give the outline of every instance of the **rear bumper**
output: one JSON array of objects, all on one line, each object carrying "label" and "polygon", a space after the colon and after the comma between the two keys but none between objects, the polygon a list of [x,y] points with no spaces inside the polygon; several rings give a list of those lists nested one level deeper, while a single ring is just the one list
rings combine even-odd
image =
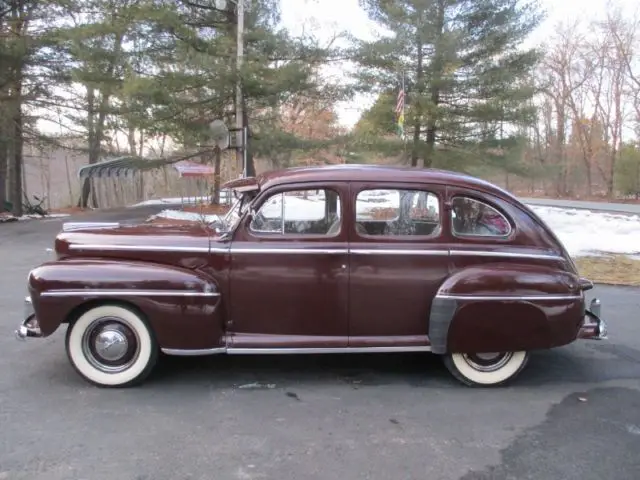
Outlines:
[{"label": "rear bumper", "polygon": [[585,315],[578,334],[578,338],[582,339],[603,340],[607,339],[608,332],[606,322],[600,317],[601,313],[601,304],[600,300],[596,298],[591,301],[589,308],[585,311]]},{"label": "rear bumper", "polygon": [[15,332],[15,335],[18,340],[24,340],[28,337],[42,337],[42,333],[39,326],[39,323],[35,315],[31,299],[30,297],[26,297],[24,303],[24,319]]}]

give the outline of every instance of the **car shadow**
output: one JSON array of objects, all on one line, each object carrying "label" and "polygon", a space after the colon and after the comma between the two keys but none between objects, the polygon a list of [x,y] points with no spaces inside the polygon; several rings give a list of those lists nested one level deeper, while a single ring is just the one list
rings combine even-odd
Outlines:
[{"label": "car shadow", "polygon": [[[176,357],[162,356],[154,374],[148,379],[148,383],[167,386],[182,386],[200,384],[222,388],[236,388],[249,385],[259,388],[277,388],[295,385],[349,385],[354,388],[359,388],[399,384],[421,387],[457,388],[462,385],[450,375],[439,356],[426,353],[396,353],[390,354],[290,355],[213,356],[207,357]],[[550,350],[532,352],[528,366],[510,385],[516,388],[537,387],[565,383],[594,383],[618,379],[636,379],[640,377],[640,351],[637,358],[628,353],[594,352],[591,347],[582,345],[576,346],[572,345]]]},{"label": "car shadow", "polygon": [[354,388],[402,383],[418,386],[425,385],[435,380],[446,378],[448,374],[440,359],[433,354],[398,354],[269,355],[230,356],[225,355],[205,357],[178,357],[162,356],[157,368],[148,382],[178,385],[202,381],[212,383],[222,388],[235,388],[249,384],[284,386],[306,384],[323,384],[350,385]]}]

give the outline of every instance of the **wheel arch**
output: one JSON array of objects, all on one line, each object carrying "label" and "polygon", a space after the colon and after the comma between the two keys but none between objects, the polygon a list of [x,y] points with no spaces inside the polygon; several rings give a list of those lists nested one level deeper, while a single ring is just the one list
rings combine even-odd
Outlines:
[{"label": "wheel arch", "polygon": [[224,326],[224,311],[221,307],[221,292],[217,283],[208,275],[198,270],[147,262],[94,259],[73,259],[49,262],[33,270],[29,276],[29,289],[35,312],[44,337],[55,332],[62,323],[73,323],[84,313],[95,306],[107,304],[123,305],[140,313],[153,331],[161,347],[179,349],[203,349],[220,347],[223,342]]},{"label": "wheel arch", "polygon": [[569,343],[576,338],[584,306],[584,298],[579,289],[577,277],[571,273],[546,264],[494,263],[466,267],[455,272],[443,282],[432,302],[429,320],[428,332],[433,354],[461,353],[478,353],[542,349]]},{"label": "wheel arch", "polygon": [[99,306],[110,305],[126,308],[132,310],[144,320],[149,326],[154,334],[153,327],[149,321],[149,317],[141,307],[134,302],[116,298],[107,297],[103,298],[96,298],[84,301],[73,307],[71,309],[65,318],[60,323],[71,325],[88,311]]}]

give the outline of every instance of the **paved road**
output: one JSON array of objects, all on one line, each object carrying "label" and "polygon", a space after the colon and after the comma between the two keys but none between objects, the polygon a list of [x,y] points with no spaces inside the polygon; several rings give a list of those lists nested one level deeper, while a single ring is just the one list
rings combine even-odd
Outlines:
[{"label": "paved road", "polygon": [[[146,385],[128,390],[103,390],[85,384],[68,365],[63,346],[63,329],[47,339],[15,342],[12,331],[21,318],[24,282],[29,269],[48,257],[45,251],[62,222],[53,220],[0,225],[0,243],[3,253],[0,274],[0,342],[0,479],[56,480],[60,479],[121,480],[334,479],[523,480],[638,480],[640,470],[640,289],[596,287],[610,323],[611,338],[607,343],[587,342],[536,354],[518,382],[504,389],[468,389],[453,381],[437,358],[426,355],[408,355],[288,357],[213,357],[206,359],[165,359]],[[257,382],[263,388],[240,388]],[[141,219],[150,212],[136,211]]]},{"label": "paved road", "polygon": [[528,204],[554,207],[584,209],[608,212],[613,213],[631,214],[640,215],[640,204],[611,203],[601,202],[595,202],[572,200],[558,199],[520,198],[521,200]]}]

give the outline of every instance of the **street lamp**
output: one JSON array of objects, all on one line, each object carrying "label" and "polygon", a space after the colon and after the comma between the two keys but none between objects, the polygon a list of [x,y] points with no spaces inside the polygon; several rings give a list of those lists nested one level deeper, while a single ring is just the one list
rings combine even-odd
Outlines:
[{"label": "street lamp", "polygon": [[[243,40],[244,26],[244,0],[229,0],[237,6],[237,58],[236,65],[238,77],[236,84],[236,159],[238,163],[242,165],[243,171],[243,177],[246,177],[247,172],[246,157],[246,136],[244,131],[243,112],[242,108],[243,104],[242,91],[242,86],[240,74],[243,58],[243,48],[244,44]],[[214,4],[217,10],[226,10],[228,4],[228,0],[215,0]],[[242,143],[242,150],[238,148]]]}]

